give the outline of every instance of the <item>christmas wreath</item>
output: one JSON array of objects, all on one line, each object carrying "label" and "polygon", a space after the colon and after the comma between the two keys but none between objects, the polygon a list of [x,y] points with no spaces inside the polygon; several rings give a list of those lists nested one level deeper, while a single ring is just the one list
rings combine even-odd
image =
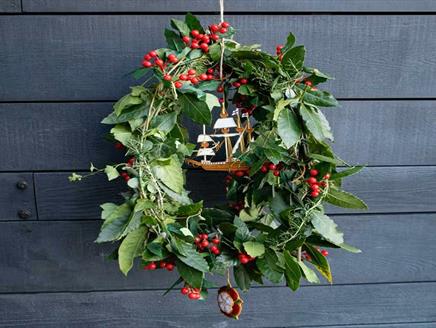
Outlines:
[{"label": "christmas wreath", "polygon": [[[110,132],[116,148],[124,151],[126,161],[100,169],[91,166],[91,175],[104,170],[110,181],[121,177],[128,185],[123,204],[106,203],[101,205],[103,222],[96,242],[119,242],[115,255],[121,271],[126,275],[139,257],[145,270],[177,270],[180,276],[170,289],[180,284],[182,294],[193,300],[204,299],[215,284],[208,276],[214,274],[227,276],[227,284],[218,291],[219,308],[227,316],[237,318],[242,309],[242,299],[231,285],[229,273],[232,268],[236,285],[243,291],[248,290],[252,282],[262,284],[265,279],[275,283],[284,283],[295,291],[303,278],[312,283],[319,283],[317,272],[331,283],[332,279],[326,248],[340,248],[352,252],[360,251],[345,243],[342,234],[332,219],[324,213],[323,202],[347,208],[366,208],[365,202],[340,188],[342,178],[358,172],[362,167],[348,165],[334,154],[328,141],[333,139],[330,127],[319,107],[337,107],[337,101],[330,93],[318,89],[318,85],[332,78],[328,75],[304,65],[305,47],[295,45],[295,37],[290,33],[285,44],[277,46],[276,56],[261,51],[258,45],[242,45],[233,40],[234,28],[224,21],[204,28],[194,15],[187,14],[184,21],[173,19],[165,34],[168,47],[151,51],[144,56],[142,67],[133,72],[134,77],[144,82],[135,86],[113,106],[113,112],[101,122],[113,126]],[[189,166],[210,171],[228,171],[225,179],[228,204],[204,209],[202,201],[194,202],[186,191],[184,169]],[[186,118],[202,126],[202,131],[194,140],[199,145],[192,144],[183,123]],[[79,181],[83,176],[74,173],[69,180]],[[338,171],[337,166],[345,167]]]}]

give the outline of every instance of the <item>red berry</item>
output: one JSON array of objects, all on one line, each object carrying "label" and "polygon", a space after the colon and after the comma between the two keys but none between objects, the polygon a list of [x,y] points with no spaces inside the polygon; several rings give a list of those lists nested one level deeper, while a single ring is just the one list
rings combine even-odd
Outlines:
[{"label": "red berry", "polygon": [[212,239],[212,243],[216,245],[219,245],[220,243],[220,239],[216,237]]},{"label": "red berry", "polygon": [[131,158],[127,161],[127,166],[133,166],[134,162],[135,162],[135,158],[133,157]]},{"label": "red berry", "polygon": [[164,268],[168,265],[167,264],[165,261],[162,261],[159,263],[159,267],[163,269]]},{"label": "red berry", "polygon": [[147,61],[151,60],[152,57],[148,54],[147,54],[145,55],[144,55],[143,59]]},{"label": "red berry", "polygon": [[262,173],[267,173],[268,172],[268,168],[264,165],[263,165],[260,170],[261,170]]},{"label": "red berry", "polygon": [[307,182],[310,184],[315,184],[317,183],[317,179],[315,177],[311,177],[307,179]]},{"label": "red berry", "polygon": [[238,177],[243,177],[245,174],[245,172],[241,170],[240,171],[236,171],[235,175]]},{"label": "red berry", "polygon": [[171,54],[168,56],[168,60],[172,63],[177,63],[178,61],[178,59],[175,55]]},{"label": "red berry", "polygon": [[242,79],[240,79],[239,83],[240,81],[240,84],[244,85],[248,83],[248,80],[244,78]]},{"label": "red berry", "polygon": [[188,296],[188,298],[193,300],[197,300],[201,297],[199,293],[189,293]]},{"label": "red berry", "polygon": [[174,269],[174,264],[170,263],[167,263],[165,268],[169,271],[173,271]]},{"label": "red berry", "polygon": [[306,81],[304,82],[306,86],[312,86],[312,82],[310,81]]},{"label": "red berry", "polygon": [[153,66],[153,65],[152,63],[146,60],[144,60],[142,64],[144,66],[142,67],[149,68]]},{"label": "red berry", "polygon": [[319,170],[313,169],[310,170],[310,175],[314,177],[318,175],[319,172],[317,171]]},{"label": "red berry", "polygon": [[150,51],[149,54],[151,57],[157,57],[157,55],[158,55],[156,51],[152,50],[154,51]]},{"label": "red berry", "polygon": [[163,60],[161,59],[156,59],[155,61],[156,65],[162,67],[164,64]]},{"label": "red berry", "polygon": [[311,256],[309,254],[305,254],[304,257],[307,261],[311,261]]},{"label": "red berry", "polygon": [[274,170],[273,173],[274,176],[278,177],[280,175],[280,171],[276,170]]},{"label": "red berry", "polygon": [[200,238],[204,240],[207,239],[208,239],[208,234],[204,233],[205,234],[201,234],[200,237]]},{"label": "red berry", "polygon": [[229,23],[224,21],[223,23],[222,21],[221,25],[220,23],[221,27],[227,28],[231,25]]},{"label": "red berry", "polygon": [[208,77],[206,73],[202,73],[201,75],[200,73],[199,79],[204,81],[208,79]]},{"label": "red berry", "polygon": [[219,255],[220,254],[220,250],[217,248],[216,250],[212,251],[214,255]]},{"label": "red berry", "polygon": [[233,82],[232,85],[233,86],[237,88],[238,88],[242,85],[238,82]]},{"label": "red berry", "polygon": [[189,69],[188,71],[188,75],[195,75],[196,74],[196,70],[194,69]]},{"label": "red berry", "polygon": [[221,105],[224,101],[224,98],[219,98],[218,100]]},{"label": "red berry", "polygon": [[154,262],[151,262],[149,265],[149,270],[155,270],[157,266],[156,265]]},{"label": "red berry", "polygon": [[282,50],[284,46],[282,45],[277,45],[276,50],[277,52],[281,52],[281,50]]},{"label": "red berry", "polygon": [[331,175],[328,173],[324,175],[323,179],[327,180],[330,179]]},{"label": "red berry", "polygon": [[312,198],[315,198],[319,196],[319,192],[317,191],[312,191],[310,195],[311,195]]},{"label": "red berry", "polygon": [[127,176],[124,176],[124,179],[126,182],[130,180],[130,178],[127,174]]},{"label": "red berry", "polygon": [[211,252],[215,253],[218,249],[218,247],[216,246],[211,246],[210,248]]},{"label": "red berry", "polygon": [[211,32],[215,33],[216,32],[220,29],[219,28],[216,24],[211,24],[209,28]]},{"label": "red berry", "polygon": [[181,74],[179,77],[180,80],[185,81],[189,79],[187,75],[185,74]]},{"label": "red berry", "polygon": [[207,43],[201,43],[200,48],[205,52],[207,52],[209,49],[209,47]]},{"label": "red berry", "polygon": [[166,81],[171,81],[172,79],[171,75],[165,74],[167,75],[164,75],[163,79]]},{"label": "red berry", "polygon": [[208,74],[207,77],[208,80],[213,80],[214,78],[214,76],[212,74]]},{"label": "red berry", "polygon": [[188,44],[190,41],[191,40],[189,36],[183,36],[182,40],[183,40],[184,43]]},{"label": "red berry", "polygon": [[268,166],[269,170],[276,170],[276,165],[272,163],[271,162]]},{"label": "red berry", "polygon": [[223,28],[225,27],[222,28],[218,31],[222,34],[228,33],[227,32],[227,28]]},{"label": "red berry", "polygon": [[201,238],[200,235],[196,237],[195,236],[194,241],[196,243],[200,243],[201,242]]},{"label": "red berry", "polygon": [[319,187],[318,184],[313,184],[309,186],[311,187],[310,188],[314,191],[319,191]]},{"label": "red berry", "polygon": [[210,38],[206,35],[205,35],[201,38],[202,42],[203,42],[207,44],[210,42]]},{"label": "red berry", "polygon": [[250,261],[249,257],[243,254],[239,256],[239,260],[241,264],[246,264]]},{"label": "red berry", "polygon": [[183,287],[182,289],[181,287],[181,292],[183,295],[187,295],[189,293],[189,289],[187,287]]},{"label": "red berry", "polygon": [[197,84],[199,81],[196,77],[192,77],[190,80],[192,84]]},{"label": "red berry", "polygon": [[118,150],[122,150],[124,149],[124,145],[119,142],[116,142],[114,145],[114,147]]},{"label": "red berry", "polygon": [[212,40],[217,41],[219,40],[219,36],[216,34],[211,34],[210,37]]},{"label": "red berry", "polygon": [[208,70],[207,68],[207,73],[209,74],[213,74],[214,73],[214,69],[213,68],[209,68]]},{"label": "red berry", "polygon": [[224,91],[224,87],[223,86],[219,86],[217,89],[217,93],[218,92],[222,93]]},{"label": "red berry", "polygon": [[201,244],[201,247],[208,247],[209,245],[209,243],[207,239],[205,239],[201,242],[200,246]]},{"label": "red berry", "polygon": [[177,89],[182,87],[183,85],[183,83],[179,81],[178,81],[174,83],[174,85]]},{"label": "red berry", "polygon": [[198,43],[193,41],[191,44],[191,48],[194,49],[198,49],[200,47]]},{"label": "red berry", "polygon": [[325,257],[327,257],[329,253],[327,250],[321,250],[321,254]]},{"label": "red berry", "polygon": [[193,30],[192,29],[191,34],[193,37],[198,37],[200,34],[201,33],[197,30]]},{"label": "red berry", "polygon": [[204,34],[198,34],[200,35],[196,36],[196,39],[200,41],[204,36]]}]

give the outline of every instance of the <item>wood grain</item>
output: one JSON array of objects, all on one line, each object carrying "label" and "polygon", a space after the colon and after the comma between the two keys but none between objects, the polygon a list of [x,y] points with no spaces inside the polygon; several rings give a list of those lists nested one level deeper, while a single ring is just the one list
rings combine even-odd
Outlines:
[{"label": "wood grain", "polygon": [[[120,159],[123,154],[113,149],[113,144],[105,140],[105,136],[111,127],[99,123],[111,110],[111,103],[44,103],[40,104],[0,104],[0,147],[7,155],[0,162],[0,170],[81,170],[89,168],[90,161],[98,167]],[[341,101],[341,108],[324,111],[330,121],[336,140],[333,146],[340,157],[349,162],[372,165],[432,165],[436,163],[436,150],[434,144],[436,133],[434,126],[436,119],[436,101]],[[191,135],[196,135],[200,127],[188,124]]]},{"label": "wood grain", "polygon": [[1,0],[0,3],[0,13],[14,13],[21,12],[21,0]]},{"label": "wood grain", "polygon": [[[225,9],[228,14],[234,11],[243,12],[263,12],[280,13],[287,12],[291,13],[300,12],[389,12],[393,11],[397,12],[436,11],[436,6],[433,0],[386,0],[382,1],[360,0],[307,0],[303,1],[293,0],[276,0],[272,1],[256,0],[233,0],[225,3]],[[165,12],[169,11],[174,12],[217,12],[219,9],[217,1],[203,0],[160,0],[150,5],[150,3],[139,0],[75,0],[74,2],[67,0],[23,0],[23,8],[25,12],[147,12]]]},{"label": "wood grain", "polygon": [[[436,212],[436,204],[433,200],[436,195],[436,167],[372,167],[366,169],[358,175],[350,177],[344,182],[344,189],[353,193],[365,200],[369,207],[368,211],[359,211],[328,206],[327,210],[330,214],[345,213],[388,213],[417,212]],[[40,220],[72,220],[99,219],[99,204],[110,201],[119,201],[117,194],[123,190],[123,182],[119,179],[118,183],[107,182],[105,176],[93,177],[88,181],[83,181],[79,183],[68,183],[67,177],[69,173],[35,173],[36,195]],[[189,171],[187,179],[188,183],[187,189],[192,191],[192,198],[198,200],[204,199],[206,206],[215,206],[219,204],[225,204],[224,179],[225,174],[217,173],[208,173],[198,170]]]},{"label": "wood grain", "polygon": [[[7,82],[0,86],[0,101],[87,100],[114,100],[123,94],[133,80],[123,76],[138,66],[145,51],[164,46],[163,30],[173,15],[34,15],[30,16],[0,16],[0,38],[3,42],[0,51],[0,75]],[[283,43],[289,31],[294,32],[300,42],[309,49],[307,63],[335,76],[336,80],[327,86],[338,98],[409,98],[432,97],[436,94],[436,62],[432,59],[436,49],[436,39],[432,36],[436,28],[436,21],[432,15],[346,15],[342,16],[318,15],[291,16],[287,15],[227,15],[228,20],[238,29],[238,40],[243,43],[262,43],[265,50],[273,51],[277,43]],[[205,22],[217,21],[217,16],[201,16]]]},{"label": "wood grain", "polygon": [[436,300],[433,296],[436,292],[436,283],[402,284],[304,287],[295,293],[284,287],[276,288],[257,288],[250,291],[247,295],[243,295],[245,302],[242,320],[230,321],[220,314],[213,296],[206,302],[197,302],[193,311],[193,303],[180,295],[177,291],[171,293],[165,298],[161,297],[161,292],[153,291],[38,294],[22,295],[0,295],[0,326],[16,327],[20,326],[33,327],[171,327],[204,327],[206,321],[210,327],[318,327],[338,324],[345,325],[382,323],[387,324],[410,322],[434,322],[436,318],[435,308]]},{"label": "wood grain", "polygon": [[[13,220],[23,220],[18,217],[18,212],[21,210],[29,211],[31,216],[25,219],[27,220],[37,220],[37,213],[35,207],[35,203],[33,183],[33,178],[31,173],[0,173],[0,221]],[[25,189],[20,189],[16,187],[18,182],[27,184]]]},{"label": "wood grain", "polygon": [[[68,221],[46,222],[6,222],[0,223],[2,234],[0,241],[0,293],[11,292],[83,291],[139,289],[166,289],[177,279],[177,274],[164,271],[144,272],[138,263],[126,279],[119,270],[117,263],[104,258],[115,248],[115,244],[94,244],[101,222],[97,221]],[[429,214],[402,215],[342,216],[333,218],[344,232],[347,242],[362,249],[362,254],[353,254],[337,250],[328,250],[335,284],[353,284],[399,282],[433,281],[436,268],[434,233],[436,226],[436,216]],[[223,282],[223,277],[215,277],[219,284]]]}]

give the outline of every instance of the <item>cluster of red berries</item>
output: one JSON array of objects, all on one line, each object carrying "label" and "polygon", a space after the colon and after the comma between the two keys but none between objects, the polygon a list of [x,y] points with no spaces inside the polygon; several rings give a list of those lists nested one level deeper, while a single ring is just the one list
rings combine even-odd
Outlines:
[{"label": "cluster of red berries", "polygon": [[[318,197],[320,192],[320,187],[325,187],[326,185],[325,181],[318,181],[316,178],[319,174],[318,170],[314,169],[309,170],[310,176],[306,181],[309,185],[311,190],[310,197],[314,198]],[[323,180],[327,180],[330,178],[330,174],[328,173],[323,176]]]},{"label": "cluster of red berries", "polygon": [[239,253],[238,256],[239,262],[242,264],[246,264],[255,260],[255,258],[250,256],[250,255],[243,253]]},{"label": "cluster of red berries", "polygon": [[280,163],[276,165],[274,163],[266,162],[261,168],[260,170],[261,172],[266,174],[268,171],[272,171],[274,176],[278,177],[280,174],[280,170],[282,169],[283,165]]},{"label": "cluster of red berries", "polygon": [[[193,84],[197,84],[201,81],[213,80],[215,77],[214,75],[215,71],[213,68],[209,68],[206,72],[198,74],[196,70],[194,69],[190,69],[185,73],[179,75],[178,80],[179,81],[175,82],[175,88],[180,88],[183,84],[184,83],[180,81],[189,82]],[[168,81],[172,81],[173,77],[167,74],[165,76],[164,74],[164,79]]]},{"label": "cluster of red berries", "polygon": [[159,67],[162,71],[166,67],[168,63],[174,64],[178,62],[178,60],[177,56],[173,54],[169,54],[167,57],[167,62],[165,62],[160,58],[159,58],[158,54],[155,50],[151,50],[148,54],[144,55],[142,65],[146,68],[150,68],[154,66],[155,66]]},{"label": "cluster of red berries", "polygon": [[168,262],[161,260],[163,261],[155,262],[151,262],[145,266],[144,265],[144,270],[156,270],[157,268],[169,270],[167,271],[173,271],[175,267],[175,263],[173,262]]},{"label": "cluster of red berries", "polygon": [[246,85],[248,82],[248,80],[244,78],[243,78],[239,79],[239,80],[232,83],[232,86],[236,88],[238,88],[242,85]]},{"label": "cluster of red berries", "polygon": [[205,233],[201,234],[199,234],[194,238],[194,242],[197,247],[200,251],[201,252],[206,251],[204,250],[209,249],[210,252],[215,255],[219,255],[220,251],[219,246],[221,242],[218,236],[210,237]]},{"label": "cluster of red berries", "polygon": [[130,179],[130,177],[127,172],[124,171],[120,173],[121,176],[127,183]]},{"label": "cluster of red berries", "polygon": [[277,45],[276,48],[276,54],[278,57],[280,61],[281,61],[283,57],[282,50],[285,47],[282,45]]},{"label": "cluster of red berries", "polygon": [[[305,260],[310,261],[312,260],[312,258],[308,253],[304,251],[302,254],[302,256],[303,256]],[[317,250],[325,257],[327,257],[329,254],[330,253],[326,250],[324,249],[320,250],[319,247]]]},{"label": "cluster of red berries", "polygon": [[312,87],[313,85],[311,81],[309,80],[305,80],[304,83],[308,88],[309,86],[312,91],[316,91],[319,90],[315,87]]},{"label": "cluster of red berries", "polygon": [[201,293],[201,289],[199,288],[192,288],[191,286],[187,285],[185,285],[182,289],[181,287],[181,292],[183,295],[187,295],[188,298],[192,300],[197,300],[201,298],[200,291]]},{"label": "cluster of red berries", "polygon": [[234,209],[235,211],[239,212],[244,209],[244,201],[240,200],[241,201],[238,201],[229,205],[229,207]]},{"label": "cluster of red berries", "polygon": [[217,42],[220,38],[218,34],[223,34],[227,33],[227,30],[230,25],[228,22],[223,22],[217,25],[213,24],[209,26],[209,33],[203,34],[198,31],[194,29],[190,33],[193,39],[192,40],[190,36],[186,35],[182,37],[182,41],[188,46],[192,49],[200,49],[206,53],[209,51],[209,44],[213,41]]}]

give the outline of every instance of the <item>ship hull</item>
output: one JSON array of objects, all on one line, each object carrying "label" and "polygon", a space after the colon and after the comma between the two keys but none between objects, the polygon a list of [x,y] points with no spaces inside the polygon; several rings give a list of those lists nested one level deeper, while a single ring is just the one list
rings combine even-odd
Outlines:
[{"label": "ship hull", "polygon": [[244,163],[239,161],[225,162],[215,163],[217,162],[210,163],[206,163],[197,161],[190,159],[185,159],[186,163],[191,166],[197,168],[201,168],[207,171],[217,171],[230,172],[244,170],[249,170],[249,167]]}]

